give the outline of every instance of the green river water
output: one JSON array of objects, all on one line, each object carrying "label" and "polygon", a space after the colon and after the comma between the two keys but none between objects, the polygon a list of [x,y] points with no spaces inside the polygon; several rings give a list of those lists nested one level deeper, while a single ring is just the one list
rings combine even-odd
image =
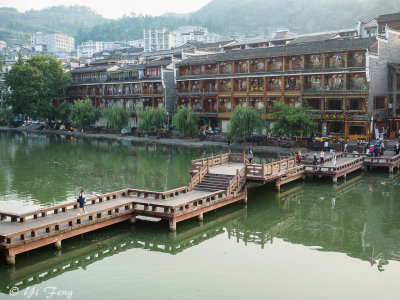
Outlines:
[{"label": "green river water", "polygon": [[[134,226],[126,222],[63,241],[62,250],[55,250],[50,246],[17,255],[15,267],[5,266],[3,255],[0,262],[0,299],[400,299],[400,174],[389,175],[386,170],[378,169],[364,173],[358,170],[334,186],[329,180],[309,178],[283,186],[279,194],[271,185],[249,187],[248,204],[238,203],[205,214],[203,223],[193,219],[177,224],[177,233],[170,233],[168,223],[140,220]],[[84,188],[89,196],[128,187],[156,190],[164,190],[186,185],[189,179],[190,160],[201,156],[204,150],[173,147],[153,146],[50,135],[39,135],[0,131],[0,211],[23,212],[75,199],[80,189]]]}]

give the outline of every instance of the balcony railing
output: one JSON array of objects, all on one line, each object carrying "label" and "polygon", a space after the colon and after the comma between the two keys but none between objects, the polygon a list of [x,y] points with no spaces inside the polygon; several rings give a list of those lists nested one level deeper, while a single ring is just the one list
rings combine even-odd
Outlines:
[{"label": "balcony railing", "polygon": [[348,90],[349,89],[350,90],[365,90],[365,91],[369,89],[367,84],[363,83],[357,83],[355,84],[351,83],[350,82]]},{"label": "balcony railing", "polygon": [[207,75],[213,74],[217,74],[218,72],[217,68],[213,68],[215,69],[207,69],[205,70],[205,74],[209,74]]},{"label": "balcony railing", "polygon": [[305,90],[323,90],[323,86],[320,84],[310,83],[306,83],[305,86]]},{"label": "balcony railing", "polygon": [[348,63],[348,67],[364,67],[366,66],[365,59],[365,58],[361,59],[349,59]]},{"label": "balcony railing", "polygon": [[271,84],[269,85],[268,86],[268,91],[282,91],[282,87],[281,85]]},{"label": "balcony railing", "polygon": [[224,86],[220,86],[219,91],[222,92],[231,92],[232,91],[231,87]]}]

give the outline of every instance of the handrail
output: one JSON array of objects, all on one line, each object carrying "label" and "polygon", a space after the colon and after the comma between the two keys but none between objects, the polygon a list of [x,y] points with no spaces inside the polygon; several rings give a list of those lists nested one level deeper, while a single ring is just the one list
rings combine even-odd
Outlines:
[{"label": "handrail", "polygon": [[[48,212],[53,212],[53,214],[64,213],[69,209],[76,209],[78,206],[77,200],[65,203],[61,204],[28,212],[22,214],[18,214],[5,212],[0,212],[0,216],[3,221],[10,217],[12,222],[21,221],[19,222],[24,222],[27,218],[32,217],[37,220],[40,217],[45,217],[50,213]],[[93,205],[97,203],[102,202],[105,200],[117,199],[118,195],[126,196],[128,192],[128,189],[124,189],[110,193],[108,193],[94,197],[88,198],[86,200],[89,205]]]},{"label": "handrail", "polygon": [[193,189],[197,184],[201,182],[201,181],[208,172],[209,171],[209,167],[208,164],[205,164],[201,166],[199,170],[195,175],[191,176],[191,179],[189,185],[189,191],[193,190]]},{"label": "handrail", "polygon": [[207,165],[211,167],[228,163],[236,162],[237,163],[242,163],[246,164],[249,163],[248,159],[244,153],[232,153],[229,151],[226,153],[221,153],[217,155],[211,154],[211,156],[207,157],[203,157],[199,159],[192,160],[191,163],[191,169],[192,171],[196,171],[200,169],[202,165]]},{"label": "handrail", "polygon": [[228,198],[232,193],[235,189],[234,196],[236,196],[238,190],[242,187],[245,182],[246,176],[246,166],[245,166],[240,170],[241,171],[237,170],[236,176],[230,180],[229,181],[227,189],[227,194]]}]

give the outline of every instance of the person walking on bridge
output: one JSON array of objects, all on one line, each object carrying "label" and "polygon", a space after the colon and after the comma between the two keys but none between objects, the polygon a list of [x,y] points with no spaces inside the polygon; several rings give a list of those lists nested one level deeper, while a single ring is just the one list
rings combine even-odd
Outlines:
[{"label": "person walking on bridge", "polygon": [[82,189],[78,199],[79,205],[79,213],[76,215],[80,215],[82,210],[83,210],[83,214],[86,214],[85,206],[86,200],[86,196],[84,190]]},{"label": "person walking on bridge", "polygon": [[320,152],[320,164],[323,165],[324,163],[324,153],[323,148]]},{"label": "person walking on bridge", "polygon": [[337,157],[335,151],[333,151],[332,156],[332,163],[333,167],[336,167],[337,159]]},{"label": "person walking on bridge", "polygon": [[248,153],[248,159],[250,164],[254,163],[253,162],[253,153],[251,148],[249,148]]}]

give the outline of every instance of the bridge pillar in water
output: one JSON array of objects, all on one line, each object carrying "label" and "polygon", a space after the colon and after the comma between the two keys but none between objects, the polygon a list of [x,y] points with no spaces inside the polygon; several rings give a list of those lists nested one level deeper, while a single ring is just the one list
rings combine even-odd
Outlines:
[{"label": "bridge pillar in water", "polygon": [[54,248],[58,250],[61,249],[62,245],[61,244],[61,240],[56,241],[53,245],[54,247]]},{"label": "bridge pillar in water", "polygon": [[336,184],[337,184],[337,177],[333,177],[332,180],[333,183]]},{"label": "bridge pillar in water", "polygon": [[393,174],[394,167],[393,169],[392,165],[390,168],[389,166],[389,173],[392,174]]},{"label": "bridge pillar in water", "polygon": [[9,265],[15,265],[15,255],[7,255],[6,253],[6,264]]},{"label": "bridge pillar in water", "polygon": [[130,224],[135,224],[136,222],[136,216],[134,216],[129,219]]},{"label": "bridge pillar in water", "polygon": [[[203,221],[204,215],[203,217],[203,213],[202,213],[198,215],[197,218],[199,221]],[[176,229],[175,228],[175,230],[176,230]]]},{"label": "bridge pillar in water", "polygon": [[243,203],[246,204],[248,203],[248,200],[247,195],[244,199],[243,197]]},{"label": "bridge pillar in water", "polygon": [[280,182],[278,178],[275,182],[275,187],[277,191],[280,191]]},{"label": "bridge pillar in water", "polygon": [[176,221],[174,219],[170,219],[169,222],[169,227],[171,232],[175,232],[176,230]]}]

